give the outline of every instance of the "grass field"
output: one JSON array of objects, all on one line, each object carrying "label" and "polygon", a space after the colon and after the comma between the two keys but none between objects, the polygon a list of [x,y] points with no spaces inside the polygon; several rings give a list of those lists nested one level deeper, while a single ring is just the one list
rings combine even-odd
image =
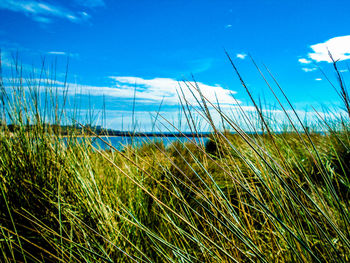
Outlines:
[{"label": "grass field", "polygon": [[[286,103],[279,104],[289,130],[278,130],[252,97],[252,105],[256,106],[255,119],[239,111],[240,123],[225,113],[217,105],[207,101],[196,87],[192,87],[201,106],[197,108],[204,122],[211,126],[212,134],[206,144],[176,142],[167,148],[161,143],[150,143],[138,148],[126,147],[121,151],[113,150],[101,151],[93,147],[89,135],[84,142],[77,139],[73,129],[67,137],[67,143],[63,143],[59,131],[60,124],[68,118],[64,103],[55,96],[54,87],[42,92],[36,83],[25,81],[18,70],[11,83],[1,82],[2,125],[0,135],[0,256],[2,262],[231,262],[350,262],[350,216],[349,212],[350,182],[349,98],[341,77],[337,89],[344,106],[339,114],[325,117],[320,113],[311,128],[305,126],[286,97],[282,96]],[[195,131],[186,98],[181,97],[182,104],[190,127]],[[226,130],[215,124],[211,116],[211,111],[217,111]],[[10,132],[6,127],[9,122],[16,124],[18,129]],[[55,131],[43,123],[48,120],[56,125]],[[243,126],[260,132],[246,134]],[[27,129],[29,122],[33,128]]]}]

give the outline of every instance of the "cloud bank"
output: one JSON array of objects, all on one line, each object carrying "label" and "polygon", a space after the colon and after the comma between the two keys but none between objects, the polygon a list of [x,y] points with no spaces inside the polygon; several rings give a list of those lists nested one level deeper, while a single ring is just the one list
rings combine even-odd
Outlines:
[{"label": "cloud bank", "polygon": [[216,97],[221,105],[231,105],[236,104],[231,95],[237,93],[218,85],[208,85],[198,82],[189,81],[185,83],[169,78],[162,78],[146,79],[138,77],[119,77],[111,76],[110,78],[115,81],[115,85],[112,89],[117,93],[119,97],[132,98],[134,93],[134,88],[136,85],[136,94],[137,98],[145,101],[159,103],[164,98],[164,104],[174,105],[179,103],[177,92],[181,93],[180,88],[181,87],[188,102],[192,104],[196,104],[196,101],[188,87],[190,87],[195,94],[194,88],[197,84],[201,91],[204,97],[212,102],[216,102]]},{"label": "cloud bank", "polygon": [[[124,76],[112,76],[108,77],[114,82],[111,86],[93,86],[68,83],[69,89],[68,91],[70,95],[78,95],[101,96],[112,97],[122,99],[132,100],[134,98],[135,86],[136,88],[136,100],[140,103],[159,105],[162,100],[164,105],[179,105],[178,93],[181,94],[181,88],[187,101],[192,105],[199,105],[192,94],[192,91],[197,97],[200,100],[198,93],[194,88],[197,84],[200,89],[204,97],[216,105],[217,101],[219,102],[221,107],[227,107],[241,103],[232,97],[236,92],[224,88],[219,85],[209,85],[198,82],[189,81],[185,83],[169,78],[160,78],[146,79],[138,77]],[[63,88],[63,82],[55,81],[54,86]]]}]

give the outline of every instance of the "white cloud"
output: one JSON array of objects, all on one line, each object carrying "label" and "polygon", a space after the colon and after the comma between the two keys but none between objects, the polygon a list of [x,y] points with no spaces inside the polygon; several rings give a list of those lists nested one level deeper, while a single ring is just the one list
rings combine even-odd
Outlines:
[{"label": "white cloud", "polygon": [[225,28],[231,28],[233,26],[230,24],[226,25],[225,24]]},{"label": "white cloud", "polygon": [[317,70],[317,68],[303,68],[301,69],[305,72],[311,72]]},{"label": "white cloud", "polygon": [[[146,103],[159,105],[162,100],[165,105],[175,105],[180,104],[177,93],[178,91],[182,98],[181,88],[187,101],[193,106],[198,106],[197,102],[192,93],[196,95],[197,99],[201,101],[198,93],[194,88],[197,84],[201,92],[206,99],[216,105],[218,100],[220,107],[224,108],[242,103],[231,96],[237,93],[235,92],[224,88],[219,85],[208,85],[198,82],[188,81],[184,83],[170,78],[160,78],[146,79],[138,77],[133,77],[127,76],[123,77],[117,76],[111,76],[110,78],[114,83],[109,86],[94,86],[71,83],[67,83],[68,89],[68,94],[73,95],[81,95],[100,96],[113,97],[123,99],[128,99],[132,100],[134,97],[135,85],[136,87],[136,98],[139,103]],[[30,80],[33,83],[41,83],[42,89],[46,86],[50,87],[53,86],[59,90],[64,90],[64,82],[59,80],[42,79],[34,78]],[[15,79],[4,79],[9,83]]]},{"label": "white cloud", "polygon": [[[120,99],[130,99],[129,102],[122,101],[120,102],[130,106],[119,109],[108,108],[114,101],[107,99],[107,126],[117,129],[122,129],[126,130],[132,128],[133,119],[131,114],[135,83],[137,88],[135,117],[138,130],[150,131],[153,126],[149,118],[149,112],[154,117],[159,107],[161,100],[165,97],[163,104],[169,106],[178,104],[176,92],[176,88],[178,84],[176,80],[168,78],[145,79],[136,77],[111,77],[115,82],[114,86],[109,87],[87,86],[79,85],[70,83],[68,93],[73,96],[73,100],[77,99],[80,100],[80,96],[76,97],[75,95],[89,95],[102,97],[102,95],[114,97]],[[220,102],[228,104],[221,104],[221,110],[231,118],[238,121],[239,126],[247,131],[253,131],[252,128],[243,122],[241,109],[245,112],[252,122],[255,127],[259,127],[257,112],[253,106],[245,105],[238,106],[229,95],[232,92],[217,85],[211,86],[201,83],[197,83],[201,88],[204,95],[215,103],[215,92]],[[183,131],[187,131],[186,119],[182,111],[177,107],[167,107],[167,109],[162,109],[157,123],[164,131],[169,127],[162,117],[169,121],[179,128]],[[263,109],[263,113],[267,116],[276,131],[282,131],[288,122],[283,111],[278,108],[270,107]],[[63,90],[64,82],[57,81],[53,81],[49,79],[33,79],[29,82],[31,86],[36,85],[40,82],[41,92],[46,88],[58,88],[58,94]],[[74,112],[74,118],[85,120],[86,113],[91,111],[90,101],[88,105],[86,98],[83,99],[85,106],[78,111],[78,116],[76,116],[76,108],[67,108],[67,112]],[[201,131],[206,131],[209,126],[195,110],[193,112],[195,121],[199,123],[197,127]],[[301,110],[297,110],[298,115],[303,119],[307,119],[311,122],[317,120],[318,115],[313,112],[306,112]],[[208,106],[215,124],[220,128],[221,122],[221,117],[213,108]],[[185,96],[190,103],[196,104],[190,92],[184,87]],[[139,105],[151,102],[153,107],[148,107],[149,111],[144,108],[140,110]],[[69,97],[67,105],[76,105]],[[5,89],[7,86],[11,89],[12,85],[7,85],[7,79],[5,79]],[[96,99],[91,100],[93,104],[103,98]],[[291,117],[294,113],[290,110],[286,110]],[[100,108],[94,108],[95,104],[91,106],[96,110],[96,115]],[[322,112],[318,112],[321,116],[328,117]],[[298,120],[292,117],[295,124]],[[165,124],[165,126],[160,125],[159,121]],[[11,78],[12,82],[17,80]]]},{"label": "white cloud", "polygon": [[322,81],[322,78],[318,78],[314,79],[317,81]]},{"label": "white cloud", "polygon": [[43,23],[48,23],[52,22],[52,18],[57,18],[66,19],[73,22],[79,22],[88,19],[88,14],[84,12],[73,12],[63,7],[56,5],[51,4],[44,2],[40,2],[32,0],[0,0],[0,9],[6,9],[14,12],[18,12],[22,13],[36,21]]},{"label": "white cloud", "polygon": [[247,54],[242,53],[241,55],[240,53],[235,56],[240,59],[245,59],[247,55]]},{"label": "white cloud", "polygon": [[313,51],[313,52],[308,54],[309,57],[317,62],[319,62],[323,61],[331,63],[332,61],[330,57],[329,58],[328,50],[332,55],[335,61],[336,60],[343,60],[350,59],[350,35],[346,35],[348,36],[344,36],[332,38],[328,40],[323,43],[316,44],[310,46]]},{"label": "white cloud", "polygon": [[[143,100],[149,102],[159,103],[164,97],[164,103],[173,105],[178,103],[177,89],[180,94],[179,85],[180,85],[188,102],[192,104],[196,104],[196,101],[191,92],[187,87],[185,83],[182,83],[170,78],[163,78],[145,79],[138,77],[116,77],[112,76],[110,78],[116,81],[115,86],[104,90],[108,92],[104,95],[114,94],[119,97],[124,98],[133,98],[135,84],[137,92],[136,96],[138,100]],[[212,102],[216,103],[216,96],[219,102],[222,106],[236,104],[231,95],[237,93],[224,88],[219,85],[208,85],[198,82],[197,83],[204,97]],[[195,90],[191,87],[197,84],[191,81],[190,81],[186,84],[193,90]],[[194,91],[195,95],[196,91]]]},{"label": "white cloud", "polygon": [[297,60],[299,61],[299,62],[303,64],[309,64],[313,61],[303,58],[301,58]]}]

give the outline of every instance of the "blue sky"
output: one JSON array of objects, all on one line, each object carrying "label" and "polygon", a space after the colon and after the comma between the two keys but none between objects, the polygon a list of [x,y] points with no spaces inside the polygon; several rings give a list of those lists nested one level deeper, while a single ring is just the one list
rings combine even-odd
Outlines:
[{"label": "blue sky", "polygon": [[[339,98],[317,67],[321,67],[333,82],[337,82],[327,53],[327,47],[336,59],[340,59],[339,66],[347,79],[347,62],[350,57],[350,43],[349,18],[350,5],[348,1],[280,1],[275,0],[215,1],[204,0],[190,1],[171,0],[154,1],[140,0],[136,1],[78,0],[64,1],[0,0],[0,42],[4,68],[11,65],[11,55],[18,52],[24,66],[39,68],[43,56],[48,63],[58,60],[57,74],[64,74],[66,61],[69,56],[69,82],[72,89],[79,93],[84,109],[93,103],[96,109],[100,108],[103,95],[106,101],[108,127],[120,129],[121,118],[129,126],[135,84],[137,86],[135,114],[145,128],[149,114],[157,110],[163,99],[161,112],[169,118],[176,118],[178,108],[176,96],[177,80],[190,79],[192,73],[208,98],[214,99],[216,95],[224,108],[234,107],[235,103],[230,94],[233,94],[248,111],[250,106],[248,98],[235,75],[223,49],[228,51],[239,70],[255,96],[259,96],[270,105],[276,104],[247,54],[251,55],[261,67],[264,63],[272,71],[296,107],[301,111],[310,109],[310,105],[330,105],[339,104]],[[86,98],[90,93],[90,104]]]}]

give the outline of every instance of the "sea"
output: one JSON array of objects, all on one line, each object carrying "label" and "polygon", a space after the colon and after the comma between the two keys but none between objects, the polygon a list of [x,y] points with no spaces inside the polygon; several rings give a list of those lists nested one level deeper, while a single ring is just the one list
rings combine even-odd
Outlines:
[{"label": "sea", "polygon": [[[159,142],[163,142],[165,147],[169,147],[173,143],[179,141],[184,143],[187,142],[194,141],[197,143],[206,143],[208,139],[207,137],[197,137],[195,138],[179,137],[143,136],[132,137],[126,136],[101,136],[100,139],[96,137],[91,137],[87,138],[92,141],[91,142],[94,147],[98,149],[105,150],[112,149],[114,148],[118,150],[122,150],[126,146],[131,145],[135,147],[140,147],[145,144],[150,143]],[[107,142],[114,147],[113,148],[104,142],[102,140]],[[79,138],[77,139],[83,140],[83,138]]]}]

